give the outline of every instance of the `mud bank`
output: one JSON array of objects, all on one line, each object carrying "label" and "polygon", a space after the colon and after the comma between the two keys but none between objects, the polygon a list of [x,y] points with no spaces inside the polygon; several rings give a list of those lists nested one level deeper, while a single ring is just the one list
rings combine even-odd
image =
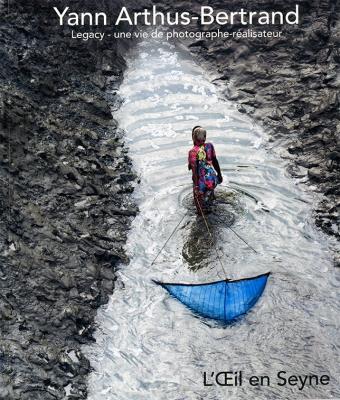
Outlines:
[{"label": "mud bank", "polygon": [[[247,37],[233,37],[233,32],[239,31],[244,32],[250,29],[239,24],[221,26],[216,24],[201,26],[196,22],[189,26],[185,27],[185,31],[196,32],[218,31],[229,32],[229,39],[190,39],[185,42],[200,62],[217,75],[216,83],[221,85],[227,98],[238,103],[239,111],[250,115],[264,126],[271,134],[271,140],[282,145],[281,155],[291,161],[287,169],[294,177],[312,185],[314,190],[324,195],[323,200],[315,207],[315,223],[329,234],[340,238],[339,222],[340,166],[339,81],[339,61],[340,27],[338,17],[340,15],[339,4],[330,0],[318,1],[299,1],[275,1],[275,10],[285,11],[294,8],[297,3],[300,8],[300,24],[267,27],[251,25],[252,35]],[[210,0],[209,5],[216,11],[236,11],[241,9],[271,11],[273,7],[273,1],[258,2],[233,0],[227,3],[219,0]],[[201,5],[205,5],[204,1],[188,2],[152,1],[165,11],[178,11],[191,10],[191,13],[199,15]],[[272,31],[272,37],[256,37],[255,32]],[[280,32],[280,37],[273,37]]]},{"label": "mud bank", "polygon": [[[80,350],[82,344],[91,342],[96,309],[107,301],[113,289],[117,264],[127,261],[123,247],[130,222],[137,210],[129,200],[135,178],[117,123],[112,117],[110,106],[118,108],[120,103],[114,92],[107,98],[104,91],[108,84],[113,88],[118,88],[125,65],[123,56],[126,46],[125,42],[101,41],[84,42],[72,40],[69,31],[58,26],[51,10],[52,1],[12,1],[9,7],[2,5],[0,74],[1,84],[1,199],[0,336],[0,399],[7,399],[83,399],[87,394],[85,379],[90,369],[89,363]],[[84,2],[72,2],[73,9],[84,7]],[[87,10],[97,6],[88,2]]]}]

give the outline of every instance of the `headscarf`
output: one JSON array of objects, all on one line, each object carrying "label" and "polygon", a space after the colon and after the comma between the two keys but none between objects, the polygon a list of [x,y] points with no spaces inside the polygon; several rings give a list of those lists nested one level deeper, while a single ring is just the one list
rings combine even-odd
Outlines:
[{"label": "headscarf", "polygon": [[192,131],[192,137],[194,144],[199,146],[205,143],[206,137],[206,130],[204,129],[200,126],[195,126]]}]

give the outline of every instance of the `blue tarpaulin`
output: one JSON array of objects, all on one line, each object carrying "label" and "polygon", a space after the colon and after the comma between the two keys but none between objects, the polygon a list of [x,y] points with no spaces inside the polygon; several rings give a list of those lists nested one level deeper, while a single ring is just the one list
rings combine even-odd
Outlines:
[{"label": "blue tarpaulin", "polygon": [[268,277],[270,273],[266,273],[259,276],[237,280],[224,280],[210,283],[198,284],[169,283],[155,282],[163,287],[172,295],[196,313],[202,316],[226,322],[231,322],[240,316],[248,312],[255,304],[262,294],[267,282]]}]

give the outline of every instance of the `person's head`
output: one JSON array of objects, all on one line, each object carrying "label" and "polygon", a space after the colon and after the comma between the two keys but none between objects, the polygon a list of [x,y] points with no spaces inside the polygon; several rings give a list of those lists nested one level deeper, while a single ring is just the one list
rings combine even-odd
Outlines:
[{"label": "person's head", "polygon": [[204,143],[206,139],[206,130],[204,129],[200,126],[195,126],[192,130],[192,135],[193,143],[196,145],[200,145]]}]

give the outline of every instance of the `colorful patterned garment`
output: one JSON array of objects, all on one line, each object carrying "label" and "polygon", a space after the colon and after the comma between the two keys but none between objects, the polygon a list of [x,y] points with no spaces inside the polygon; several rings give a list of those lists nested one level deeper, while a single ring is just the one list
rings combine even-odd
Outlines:
[{"label": "colorful patterned garment", "polygon": [[193,148],[189,152],[188,161],[190,166],[193,173],[194,190],[198,191],[200,195],[209,191],[213,191],[218,183],[216,173],[212,165],[212,161],[216,156],[214,148],[211,143],[204,143],[200,144],[195,144]]}]

